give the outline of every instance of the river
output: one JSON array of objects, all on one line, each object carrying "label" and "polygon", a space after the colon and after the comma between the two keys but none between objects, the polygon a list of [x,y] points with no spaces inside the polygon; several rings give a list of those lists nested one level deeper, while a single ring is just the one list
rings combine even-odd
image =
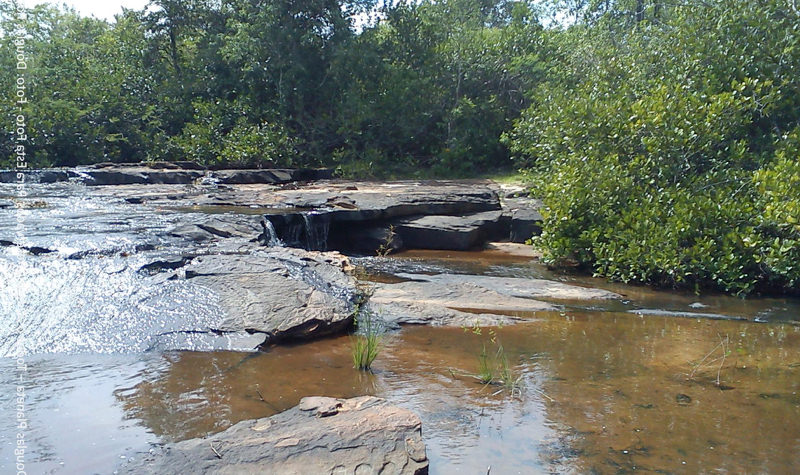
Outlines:
[{"label": "river", "polygon": [[[24,465],[28,473],[110,473],[125,459],[138,457],[155,444],[186,439],[223,430],[239,420],[267,416],[291,407],[306,395],[347,397],[371,393],[419,413],[433,473],[602,473],[644,470],[666,473],[794,473],[800,466],[800,301],[786,298],[739,299],[722,295],[699,295],[612,284],[586,277],[553,274],[535,261],[494,251],[470,252],[411,251],[383,258],[353,258],[371,281],[391,281],[399,273],[455,273],[552,279],[605,288],[624,295],[623,301],[559,302],[559,310],[521,314],[527,323],[484,329],[411,326],[386,334],[372,373],[352,369],[349,336],[339,336],[299,345],[277,346],[265,352],[244,351],[253,345],[233,337],[173,336],[185,325],[199,325],[219,317],[219,308],[209,291],[181,280],[150,283],[137,269],[174,242],[163,233],[170,225],[205,216],[204,210],[157,208],[127,203],[118,197],[69,184],[29,187],[29,195],[0,212],[1,239],[55,251],[35,256],[15,246],[0,246],[0,472],[12,472],[18,459],[13,450],[19,433],[25,437]],[[503,355],[516,382],[513,388],[482,384],[475,379],[484,347],[493,365]],[[25,428],[20,428],[18,398],[22,387]],[[0,188],[0,198],[13,199],[13,187]]]}]

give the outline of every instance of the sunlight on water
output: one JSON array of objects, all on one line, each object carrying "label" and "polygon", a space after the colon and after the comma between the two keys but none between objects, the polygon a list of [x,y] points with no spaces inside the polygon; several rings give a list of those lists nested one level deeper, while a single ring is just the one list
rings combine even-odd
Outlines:
[{"label": "sunlight on water", "polygon": [[[27,259],[8,255],[0,257],[0,342],[0,357],[44,353],[120,353],[145,351],[159,345],[169,346],[170,339],[177,342],[178,332],[214,328],[222,314],[210,292],[182,281],[169,281],[153,286],[136,269],[141,261],[112,258],[73,260],[43,258]],[[187,348],[196,348],[189,341]]]}]

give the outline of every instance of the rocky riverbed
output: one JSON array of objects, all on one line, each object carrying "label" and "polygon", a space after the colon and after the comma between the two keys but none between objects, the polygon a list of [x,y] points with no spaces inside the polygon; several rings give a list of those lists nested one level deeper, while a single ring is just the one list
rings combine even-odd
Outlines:
[{"label": "rocky riverbed", "polygon": [[[795,329],[797,302],[763,300],[744,307],[733,300],[672,295],[549,273],[522,242],[538,232],[540,203],[520,190],[486,181],[410,181],[379,183],[332,180],[325,170],[200,170],[186,164],[127,167],[100,166],[91,169],[38,171],[24,188],[0,183],[0,356],[9,361],[18,356],[43,361],[37,366],[48,369],[52,358],[88,358],[96,363],[102,354],[138,364],[158,354],[167,359],[205,361],[173,381],[161,368],[155,381],[139,375],[134,383],[118,382],[116,397],[132,416],[162,428],[171,417],[145,400],[167,397],[200,373],[203,381],[228,380],[228,373],[286,352],[318,352],[310,367],[288,362],[293,375],[316,370],[308,380],[300,378],[295,382],[277,366],[267,371],[272,381],[288,379],[273,390],[245,387],[243,396],[216,387],[200,398],[191,387],[177,399],[176,412],[196,415],[191,408],[203,401],[244,397],[239,409],[214,419],[213,431],[191,430],[174,439],[160,440],[143,460],[139,448],[130,469],[156,466],[159,473],[179,472],[186,459],[208,472],[306,466],[306,448],[327,453],[342,445],[350,455],[318,463],[341,462],[347,471],[386,469],[387,473],[422,473],[428,463],[423,441],[434,443],[433,461],[441,468],[441,434],[452,434],[430,410],[437,404],[418,391],[436,392],[435,384],[414,371],[402,381],[410,388],[383,389],[370,384],[390,384],[394,368],[386,367],[349,387],[316,384],[331,370],[344,382],[356,371],[341,362],[341,337],[352,330],[356,316],[365,313],[378,320],[388,340],[416,335],[407,355],[393,342],[389,353],[404,365],[415,358],[426,362],[426,341],[418,331],[422,326],[449,351],[464,353],[456,334],[482,335],[480,327],[503,328],[504,339],[512,341],[511,327],[542,345],[531,329],[539,328],[554,334],[553,323],[593,312],[610,318],[693,319],[701,321],[782,322]],[[442,367],[473,365],[443,355],[440,362],[413,370],[434,375],[432,381],[458,377],[459,371],[441,372]],[[354,427],[373,427],[355,440],[332,437]],[[47,370],[42,373],[31,393],[52,391]],[[409,408],[422,410],[422,424],[431,424],[434,436],[427,438]],[[244,352],[240,362],[216,366],[230,351]],[[300,402],[297,408],[265,420],[264,408],[288,409]],[[347,399],[365,394],[383,394],[389,400]],[[517,356],[539,354],[520,341]],[[67,381],[94,363],[64,373]],[[335,396],[340,399],[298,400],[313,395]],[[267,374],[259,370],[241,381],[258,380]],[[258,452],[256,448],[271,444],[282,451]],[[466,392],[471,385],[451,382]],[[405,410],[393,406],[393,401],[403,401]],[[387,425],[396,416],[406,422]],[[219,432],[207,439],[192,437]],[[172,433],[168,427],[153,432]]]},{"label": "rocky riverbed", "polygon": [[[296,181],[328,175],[322,170],[200,170],[183,168],[123,167],[101,166],[78,170],[47,170],[34,173],[27,197],[16,197],[11,191],[1,198],[8,204],[0,239],[4,248],[21,252],[15,259],[31,261],[23,255],[49,256],[48,262],[85,260],[110,266],[114,274],[135,274],[143,289],[174,285],[203,291],[216,307],[201,319],[190,307],[185,310],[194,316],[180,317],[181,325],[166,323],[164,332],[142,336],[151,347],[169,338],[171,348],[181,340],[211,342],[225,336],[247,343],[262,335],[261,346],[282,341],[308,340],[346,331],[352,325],[356,302],[361,298],[349,259],[337,251],[384,255],[406,249],[480,249],[492,240],[529,239],[537,230],[539,202],[507,193],[497,185],[485,181],[369,183],[325,180]],[[385,316],[388,325],[415,323],[462,325],[473,321],[480,325],[516,321],[505,314],[510,310],[552,310],[554,305],[509,294],[503,283],[447,281],[408,277],[412,283],[377,286],[373,310]],[[570,290],[540,281],[517,282],[531,295],[557,299]],[[466,313],[463,302],[475,297],[482,302],[479,313]],[[579,298],[595,298],[574,285],[570,294]],[[28,340],[28,334],[19,330],[18,338]],[[70,201],[80,195],[81,207]]]}]

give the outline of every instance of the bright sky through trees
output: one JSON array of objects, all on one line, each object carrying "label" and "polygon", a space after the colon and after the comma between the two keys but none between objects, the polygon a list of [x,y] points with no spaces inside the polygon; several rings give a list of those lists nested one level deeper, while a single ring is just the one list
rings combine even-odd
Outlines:
[{"label": "bright sky through trees", "polygon": [[87,16],[93,16],[110,20],[114,19],[114,15],[120,13],[123,7],[130,9],[141,9],[147,4],[148,0],[64,0],[60,1],[56,0],[51,0],[47,1],[41,0],[20,0],[23,5],[30,7],[44,3],[65,4],[70,7],[74,8],[81,14]]}]

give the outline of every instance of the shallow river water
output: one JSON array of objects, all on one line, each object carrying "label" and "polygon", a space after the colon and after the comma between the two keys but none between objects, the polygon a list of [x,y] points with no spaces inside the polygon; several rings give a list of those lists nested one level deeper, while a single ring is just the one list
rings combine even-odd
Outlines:
[{"label": "shallow river water", "polygon": [[[137,294],[135,276],[127,274],[125,260],[69,261],[41,255],[35,265],[9,251],[2,251],[0,349],[6,348],[0,358],[0,473],[12,473],[16,460],[13,450],[18,433],[24,433],[26,473],[110,473],[127,458],[135,458],[155,444],[218,432],[241,420],[267,416],[295,405],[303,395],[349,396],[378,395],[420,414],[432,473],[623,473],[639,470],[667,473],[798,473],[800,461],[800,301],[788,299],[755,299],[745,301],[725,296],[701,296],[610,284],[592,278],[555,276],[533,261],[492,251],[477,253],[412,252],[389,258],[356,259],[375,280],[389,280],[401,272],[445,272],[549,278],[603,287],[624,294],[625,301],[600,304],[561,302],[562,311],[525,314],[526,323],[493,329],[410,327],[386,335],[372,374],[353,370],[347,335],[263,352],[223,351],[173,351],[149,344],[148,333],[130,327],[170,325],[171,305]],[[492,365],[501,345],[517,385],[513,389],[478,383],[479,356],[485,347]],[[214,302],[178,285],[157,295],[159,299],[196,303],[198,316],[214,312]],[[24,295],[56,284],[70,311],[60,310],[58,298],[43,304]],[[72,252],[97,243],[102,230],[88,240],[71,239],[69,230],[58,240]],[[15,306],[37,303],[40,321],[16,322]],[[106,226],[114,226],[113,200],[96,205]],[[25,429],[19,429],[16,402],[20,386],[24,392]],[[122,234],[129,246],[151,239],[145,231]],[[120,325],[100,325],[97,315],[113,311]],[[95,342],[95,346],[70,345],[64,338]],[[70,280],[75,273],[92,274],[88,282]],[[73,299],[88,298],[88,316]],[[171,220],[168,212],[156,220],[160,227]],[[147,305],[121,305],[143,299]]]}]

